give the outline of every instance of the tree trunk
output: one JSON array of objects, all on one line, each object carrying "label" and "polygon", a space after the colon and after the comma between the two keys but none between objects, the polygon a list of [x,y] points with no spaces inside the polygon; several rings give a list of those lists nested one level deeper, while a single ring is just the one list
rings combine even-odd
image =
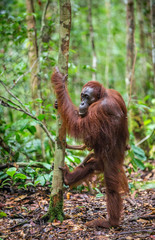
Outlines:
[{"label": "tree trunk", "polygon": [[127,13],[127,18],[126,16],[127,22],[127,52],[126,69],[126,84],[128,96],[128,101],[130,101],[131,95],[131,91],[133,88],[134,63],[134,1],[132,0],[128,0],[126,1],[127,7],[126,9]]},{"label": "tree trunk", "polygon": [[[39,115],[39,108],[35,103],[36,99],[39,98],[38,90],[39,88],[40,83],[38,75],[38,51],[37,38],[36,23],[34,15],[34,7],[33,0],[26,0],[27,15],[26,19],[27,21],[27,25],[29,44],[29,63],[31,70],[31,89],[32,93],[33,107],[36,113],[36,115]],[[36,136],[41,139],[41,131],[39,125],[37,125],[36,127],[37,133],[36,131]]]},{"label": "tree trunk", "polygon": [[[88,0],[88,11],[89,9],[88,18],[89,22],[90,36],[91,43],[92,49],[92,68],[96,71],[97,61],[95,46],[94,36],[94,32],[92,20],[92,0]],[[92,80],[95,81],[96,81],[96,73],[97,72],[93,72],[92,75]]]},{"label": "tree trunk", "polygon": [[33,14],[34,14],[34,7],[33,0],[26,0],[27,14],[27,27],[28,31],[29,47],[29,61],[30,67],[34,66],[33,67],[31,71],[31,84],[32,98],[34,101],[37,97],[38,99],[38,84],[39,86],[37,73],[38,69],[38,51],[37,40],[36,23],[35,18]]},{"label": "tree trunk", "polygon": [[[57,117],[57,128],[56,139],[55,154],[54,165],[53,178],[51,191],[49,207],[47,214],[42,217],[47,220],[52,221],[56,219],[63,221],[64,217],[63,208],[63,180],[62,171],[58,168],[64,166],[65,148],[65,141],[66,135],[64,131],[63,136],[63,141],[60,137],[60,133],[62,125],[59,114]],[[69,46],[70,35],[71,23],[71,7],[70,0],[60,0],[60,22],[59,43],[59,50],[58,63],[59,69],[62,74],[67,74],[68,72],[68,68]],[[61,135],[62,137],[62,133],[61,131]]]},{"label": "tree trunk", "polygon": [[155,0],[150,0],[151,15],[151,19],[152,35],[152,60],[153,64],[154,78],[154,85],[155,83]]},{"label": "tree trunk", "polygon": [[141,0],[137,0],[137,4],[138,16],[139,25],[139,29],[140,37],[139,35],[140,39],[140,46],[143,51],[145,48],[145,40],[144,25],[144,21],[143,17],[142,8],[143,4],[142,6],[142,2]]},{"label": "tree trunk", "polygon": [[145,54],[147,51],[145,42],[146,35],[144,31],[145,27],[144,26],[144,17],[143,10],[144,6],[143,4],[143,0],[137,0],[137,7],[138,17],[139,31],[140,47],[139,52],[140,50],[141,55],[140,60],[140,66],[143,66],[143,71],[140,71],[139,74],[139,78],[141,81],[143,90],[146,95],[147,93],[146,85],[146,80],[148,80],[147,71],[147,67],[146,54]]}]

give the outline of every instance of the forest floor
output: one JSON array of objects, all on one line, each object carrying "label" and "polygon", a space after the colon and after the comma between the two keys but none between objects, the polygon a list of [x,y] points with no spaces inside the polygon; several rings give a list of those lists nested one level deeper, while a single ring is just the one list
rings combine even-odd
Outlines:
[{"label": "forest floor", "polygon": [[[49,203],[50,189],[47,187],[37,187],[28,191],[24,190],[13,189],[12,192],[7,190],[1,190],[0,195],[0,211],[5,212],[7,217],[0,218],[0,240],[14,240],[19,239],[33,240],[37,239],[50,240],[63,239],[67,240],[82,239],[100,240],[101,239],[125,239],[155,239],[155,223],[153,222],[155,218],[155,192],[153,189],[145,190],[135,190],[128,196],[124,196],[124,209],[122,218],[122,222],[119,228],[104,229],[100,228],[95,229],[86,227],[85,223],[100,216],[106,216],[105,190],[103,188],[103,197],[98,198],[89,194],[89,193],[83,190],[83,193],[73,192],[66,192],[64,195],[64,212],[67,218],[61,224],[58,220],[52,223],[45,223],[40,220],[41,216],[47,212]],[[153,178],[155,174],[152,172],[147,174],[143,174],[143,180],[149,176],[149,180]]]}]

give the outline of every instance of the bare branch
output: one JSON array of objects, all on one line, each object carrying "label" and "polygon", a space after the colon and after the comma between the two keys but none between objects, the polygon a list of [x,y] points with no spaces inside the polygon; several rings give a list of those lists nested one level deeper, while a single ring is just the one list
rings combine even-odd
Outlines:
[{"label": "bare branch", "polygon": [[[11,108],[24,113],[29,116],[33,119],[37,121],[41,127],[47,135],[51,141],[52,143],[53,145],[55,141],[45,125],[36,117],[30,113],[30,112],[23,109],[19,106],[18,107],[18,108],[13,106],[8,103],[10,101],[8,98],[8,100],[6,99],[8,102],[6,102],[2,100],[0,100],[0,103],[2,106]],[[0,96],[0,98],[4,98],[2,97]]]},{"label": "bare branch", "polygon": [[155,129],[154,129],[151,134],[150,134],[138,142],[136,145],[137,146],[141,144],[145,141],[151,137],[154,132]]},{"label": "bare branch", "polygon": [[6,86],[3,82],[3,81],[0,80],[0,84],[2,84],[6,91],[15,99],[28,111],[30,110],[26,107],[24,105],[20,100],[20,99],[13,94]]}]

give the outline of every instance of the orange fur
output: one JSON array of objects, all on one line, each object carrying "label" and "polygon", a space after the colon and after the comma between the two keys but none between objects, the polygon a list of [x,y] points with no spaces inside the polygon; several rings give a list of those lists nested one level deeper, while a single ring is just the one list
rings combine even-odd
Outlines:
[{"label": "orange fur", "polygon": [[63,125],[66,129],[69,135],[77,139],[82,139],[86,146],[94,150],[93,155],[88,156],[83,165],[78,166],[71,174],[66,167],[63,169],[64,173],[64,180],[67,184],[71,185],[83,180],[96,171],[104,172],[107,195],[107,200],[108,220],[97,220],[96,224],[103,227],[112,226],[118,226],[122,208],[122,200],[119,192],[122,188],[126,193],[128,190],[128,186],[126,177],[123,168],[123,164],[128,135],[127,110],[123,99],[117,91],[113,89],[105,89],[99,82],[91,81],[83,86],[93,88],[97,101],[91,104],[85,117],[80,117],[78,113],[78,109],[74,106],[69,96],[67,89],[63,80],[63,76],[57,68],[52,76],[52,82],[57,96],[58,104],[58,110],[63,121]]}]

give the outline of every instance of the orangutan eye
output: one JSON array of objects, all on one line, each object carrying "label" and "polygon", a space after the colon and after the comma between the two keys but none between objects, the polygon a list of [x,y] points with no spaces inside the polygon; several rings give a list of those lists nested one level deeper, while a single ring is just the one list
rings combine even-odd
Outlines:
[{"label": "orangutan eye", "polygon": [[89,99],[89,97],[86,93],[85,97],[88,101]]}]

